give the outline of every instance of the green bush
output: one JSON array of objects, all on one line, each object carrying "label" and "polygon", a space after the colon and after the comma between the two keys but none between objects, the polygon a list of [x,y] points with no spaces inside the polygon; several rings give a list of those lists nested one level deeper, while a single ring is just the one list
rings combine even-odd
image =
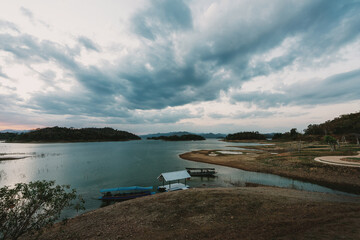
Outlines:
[{"label": "green bush", "polygon": [[0,239],[16,239],[27,232],[31,232],[38,231],[38,235],[43,227],[53,224],[60,216],[61,211],[66,207],[73,206],[77,210],[84,209],[84,200],[79,196],[79,202],[75,204],[72,202],[77,198],[76,189],[70,189],[70,185],[55,185],[55,181],[43,181],[38,181],[27,183],[17,183],[14,188],[10,188],[7,186],[0,188]]}]

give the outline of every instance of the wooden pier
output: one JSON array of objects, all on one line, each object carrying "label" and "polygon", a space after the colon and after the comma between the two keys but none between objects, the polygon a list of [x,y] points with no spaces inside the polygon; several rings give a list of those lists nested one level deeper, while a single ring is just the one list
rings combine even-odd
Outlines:
[{"label": "wooden pier", "polygon": [[215,168],[186,168],[187,172],[191,175],[189,176],[193,176],[210,177],[214,177],[214,176],[216,173]]}]

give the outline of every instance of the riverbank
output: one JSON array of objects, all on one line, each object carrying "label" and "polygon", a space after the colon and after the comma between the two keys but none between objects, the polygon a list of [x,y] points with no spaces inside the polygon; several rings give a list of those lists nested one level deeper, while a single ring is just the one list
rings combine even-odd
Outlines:
[{"label": "riverbank", "polygon": [[[65,224],[59,223],[44,232],[40,239],[357,239],[360,234],[360,198],[345,196],[269,187],[241,187],[234,188],[196,189],[158,194],[119,203],[89,212],[69,220]],[[28,235],[22,239],[29,239]]]},{"label": "riverbank", "polygon": [[232,167],[244,170],[251,171],[275,174],[281,176],[309,182],[332,188],[338,190],[353,193],[360,194],[360,168],[342,166],[338,166],[321,163],[314,160],[316,157],[325,156],[355,156],[360,149],[357,145],[344,145],[335,151],[331,151],[329,147],[320,143],[278,142],[268,142],[264,141],[265,145],[255,146],[241,147],[241,151],[234,148],[233,152],[243,154],[224,154],[216,150],[203,150],[184,153],[179,156],[183,159]]}]

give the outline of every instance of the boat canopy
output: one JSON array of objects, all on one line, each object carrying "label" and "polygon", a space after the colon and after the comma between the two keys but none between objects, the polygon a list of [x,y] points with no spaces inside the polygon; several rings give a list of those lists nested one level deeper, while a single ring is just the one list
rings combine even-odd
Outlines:
[{"label": "boat canopy", "polygon": [[116,188],[102,189],[100,191],[101,193],[108,192],[119,191],[123,191],[140,190],[153,190],[153,186],[148,187],[132,186],[130,187],[120,187]]},{"label": "boat canopy", "polygon": [[161,181],[165,180],[166,181],[174,181],[179,180],[186,179],[191,177],[187,171],[186,170],[182,170],[182,171],[169,172],[163,173],[158,177],[158,180]]}]

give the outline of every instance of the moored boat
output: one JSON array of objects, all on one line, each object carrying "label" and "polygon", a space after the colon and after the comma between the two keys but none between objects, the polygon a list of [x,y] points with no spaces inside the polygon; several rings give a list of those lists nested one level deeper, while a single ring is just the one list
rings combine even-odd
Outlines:
[{"label": "moored boat", "polygon": [[153,186],[147,187],[132,186],[130,187],[122,187],[106,189],[101,189],[100,192],[104,195],[98,198],[101,200],[108,201],[119,201],[132,199],[149,195],[155,194],[156,193],[151,190],[153,190]]}]

